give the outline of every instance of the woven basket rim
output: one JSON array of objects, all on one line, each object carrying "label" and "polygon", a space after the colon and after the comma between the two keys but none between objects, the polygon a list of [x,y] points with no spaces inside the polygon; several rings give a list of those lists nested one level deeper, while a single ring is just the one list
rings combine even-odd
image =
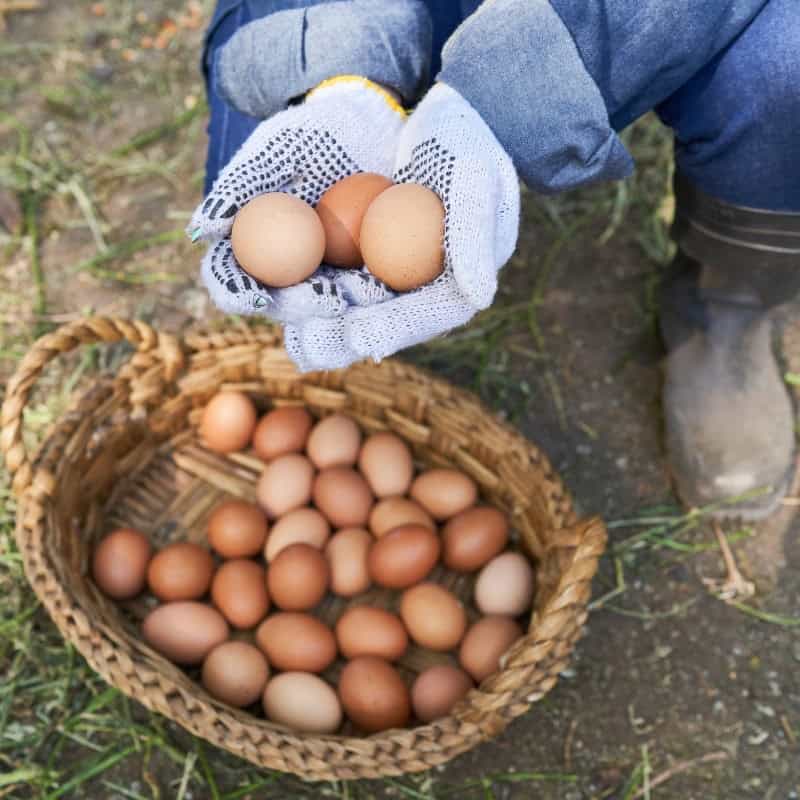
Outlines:
[{"label": "woven basket rim", "polygon": [[[553,687],[585,619],[589,585],[607,541],[604,526],[598,518],[577,520],[567,490],[543,453],[508,424],[496,418],[469,392],[455,387],[417,367],[390,358],[379,367],[394,378],[416,376],[435,391],[453,397],[532,453],[555,494],[552,502],[559,507],[561,526],[550,531],[555,541],[537,555],[558,573],[557,591],[533,611],[526,635],[511,648],[503,668],[470,692],[448,717],[409,729],[385,731],[366,737],[298,734],[202,695],[182,697],[182,705],[204,707],[204,716],[211,715],[217,736],[178,715],[170,705],[137,693],[113,671],[114,657],[98,652],[115,645],[107,630],[93,626],[89,611],[61,585],[53,565],[45,564],[44,553],[29,553],[28,543],[46,527],[55,491],[54,468],[61,448],[80,424],[79,416],[67,412],[59,418],[31,462],[22,445],[22,414],[32,385],[47,362],[83,343],[127,339],[138,349],[118,373],[78,394],[70,407],[77,409],[98,407],[103,399],[102,383],[128,385],[133,417],[157,433],[170,411],[170,400],[164,401],[167,386],[177,387],[177,398],[205,396],[191,383],[204,368],[204,361],[223,351],[232,360],[256,357],[289,375],[292,371],[275,330],[265,327],[192,332],[179,339],[139,322],[98,318],[71,323],[40,339],[22,362],[7,388],[2,419],[2,446],[19,501],[16,533],[30,583],[65,637],[111,685],[221,747],[227,747],[218,728],[251,730],[279,736],[286,750],[281,768],[310,779],[373,777],[421,770],[445,761],[495,734]],[[370,373],[380,369],[366,364],[333,374],[292,378],[300,388],[308,386],[311,397],[337,403],[343,390],[347,399],[348,380],[370,392]],[[160,669],[161,695],[186,693],[168,674],[176,668],[160,655],[147,654]],[[530,670],[533,663],[542,665],[545,675],[530,694],[510,678]],[[231,751],[262,766],[270,766],[246,747]],[[120,652],[115,657],[134,660],[141,654]],[[174,440],[165,434],[160,448],[171,448]],[[391,753],[403,750],[407,757],[392,762]],[[467,463],[461,466],[479,471],[484,465]],[[305,755],[292,761],[292,747]],[[72,624],[81,616],[80,636]],[[571,556],[568,564],[559,563],[565,552]]]}]

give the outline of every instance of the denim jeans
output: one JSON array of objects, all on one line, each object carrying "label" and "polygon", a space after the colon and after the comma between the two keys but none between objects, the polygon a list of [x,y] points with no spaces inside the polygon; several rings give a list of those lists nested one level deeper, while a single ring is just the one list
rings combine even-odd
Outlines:
[{"label": "denim jeans", "polygon": [[[597,26],[586,27],[587,7],[602,5],[581,0],[550,0],[582,51],[586,68],[603,95],[613,127],[619,131],[647,111],[654,110],[676,133],[675,155],[678,171],[709,196],[740,206],[767,210],[800,211],[800,15],[796,0],[771,0],[730,44],[701,67],[688,63],[667,69],[659,60],[662,52],[655,46],[645,53],[630,50],[631,63],[624,63],[626,49],[614,69],[617,74],[633,71],[642,76],[635,91],[619,94],[607,65],[600,56],[593,62],[590,54],[604,52],[590,37],[613,37],[616,33]],[[207,34],[203,62],[210,108],[209,145],[206,173],[206,190],[259,121],[226,105],[214,88],[209,65],[214,53],[241,26],[274,10],[309,5],[308,0],[220,0]],[[479,4],[474,0],[425,0],[434,22],[434,48],[431,75],[438,73],[440,48],[462,19]],[[685,35],[685,31],[665,28],[665,36]]]}]

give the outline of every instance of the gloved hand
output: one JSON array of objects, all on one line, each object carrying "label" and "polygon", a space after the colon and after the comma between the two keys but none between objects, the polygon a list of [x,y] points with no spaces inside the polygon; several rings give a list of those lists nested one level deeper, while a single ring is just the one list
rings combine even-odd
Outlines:
[{"label": "gloved hand", "polygon": [[306,281],[281,290],[265,286],[242,270],[232,252],[229,236],[236,211],[258,194],[281,191],[293,193],[314,206],[327,188],[347,175],[361,171],[391,175],[398,139],[406,118],[404,110],[381,88],[362,78],[344,76],[326,81],[310,93],[302,104],[288,108],[260,124],[218,177],[207,198],[195,211],[187,230],[193,240],[202,239],[210,243],[202,263],[201,275],[215,305],[227,313],[244,315],[261,314],[280,321],[298,322],[308,318],[321,318],[344,313],[348,306],[378,302],[392,295],[384,285],[361,270],[342,270],[323,267]]},{"label": "gloved hand", "polygon": [[497,286],[497,274],[515,249],[519,223],[520,195],[517,175],[511,160],[481,117],[454,89],[439,83],[423,99],[401,132],[395,162],[394,181],[421,183],[439,194],[445,208],[445,269],[441,276],[419,289],[395,296],[377,291],[346,306],[342,312],[329,315],[313,314],[304,319],[286,317],[285,346],[292,360],[304,371],[340,368],[365,358],[380,359],[468,322],[476,312],[491,305]]}]

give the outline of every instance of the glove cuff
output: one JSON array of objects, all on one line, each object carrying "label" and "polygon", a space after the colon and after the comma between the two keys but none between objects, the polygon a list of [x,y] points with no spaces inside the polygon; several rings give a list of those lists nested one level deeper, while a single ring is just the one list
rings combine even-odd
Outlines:
[{"label": "glove cuff", "polygon": [[363,76],[355,75],[339,75],[325,80],[310,90],[306,96],[306,102],[310,101],[314,97],[318,97],[319,93],[334,87],[349,86],[359,86],[375,93],[396,113],[404,120],[407,116],[407,111],[395,97],[381,85]]}]

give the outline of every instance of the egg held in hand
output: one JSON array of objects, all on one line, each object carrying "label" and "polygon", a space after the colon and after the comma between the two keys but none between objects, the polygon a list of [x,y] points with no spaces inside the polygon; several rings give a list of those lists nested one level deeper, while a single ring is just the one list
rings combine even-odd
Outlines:
[{"label": "egg held in hand", "polygon": [[231,244],[235,257],[244,270],[267,286],[282,288],[301,282],[314,273],[321,263],[325,247],[325,236],[323,226],[316,212],[298,197],[280,192],[258,195],[236,214],[231,233]]}]

